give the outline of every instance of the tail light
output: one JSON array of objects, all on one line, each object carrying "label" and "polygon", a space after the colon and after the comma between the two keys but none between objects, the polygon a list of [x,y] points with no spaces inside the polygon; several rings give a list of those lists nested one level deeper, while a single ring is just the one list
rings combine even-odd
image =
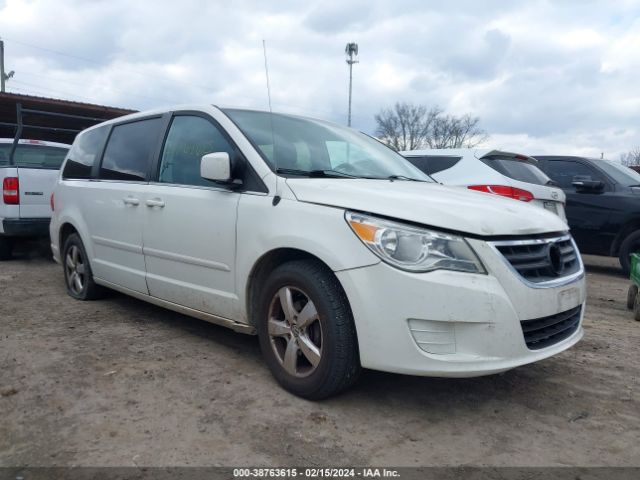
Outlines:
[{"label": "tail light", "polygon": [[468,187],[469,189],[482,192],[494,194],[518,200],[526,202],[531,202],[534,198],[532,193],[528,191],[514,187],[498,185],[474,185]]},{"label": "tail light", "polygon": [[55,204],[54,193],[52,193],[50,197],[50,205],[52,212],[55,211]]},{"label": "tail light", "polygon": [[5,177],[3,180],[3,200],[5,204],[12,205],[19,205],[19,179],[16,177]]}]

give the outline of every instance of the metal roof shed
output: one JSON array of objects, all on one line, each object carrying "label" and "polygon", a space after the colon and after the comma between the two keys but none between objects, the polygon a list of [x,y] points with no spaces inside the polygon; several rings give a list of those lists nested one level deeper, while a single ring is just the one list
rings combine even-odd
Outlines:
[{"label": "metal roof shed", "polygon": [[[86,128],[100,122],[135,112],[134,110],[35,96],[12,93],[0,93],[0,138],[14,138],[21,122],[24,126],[19,138],[51,141],[71,144],[77,133]],[[19,111],[23,112],[21,117]]]}]

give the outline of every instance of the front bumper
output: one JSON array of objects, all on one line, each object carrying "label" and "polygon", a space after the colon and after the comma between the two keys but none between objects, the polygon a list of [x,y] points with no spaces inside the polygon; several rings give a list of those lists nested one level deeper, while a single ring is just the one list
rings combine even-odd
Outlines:
[{"label": "front bumper", "polygon": [[[346,292],[355,318],[362,365],[367,368],[404,374],[451,377],[469,377],[496,373],[552,356],[576,344],[583,335],[582,324],[586,294],[584,275],[565,285],[549,288],[530,288],[512,272],[493,249],[485,241],[469,240],[488,271],[488,275],[472,274],[442,270],[419,274],[404,272],[382,263],[367,267],[336,272]],[[551,316],[573,309],[581,305],[579,326],[571,335],[548,347],[530,351],[525,342],[521,321]]]},{"label": "front bumper", "polygon": [[49,228],[50,218],[31,218],[27,219],[9,218],[4,218],[2,221],[2,235],[16,237],[43,237],[49,235]]}]

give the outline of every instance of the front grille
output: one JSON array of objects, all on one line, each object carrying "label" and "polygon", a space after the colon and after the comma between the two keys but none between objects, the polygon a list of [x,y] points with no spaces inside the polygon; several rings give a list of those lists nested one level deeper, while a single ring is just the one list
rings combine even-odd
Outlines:
[{"label": "front grille", "polygon": [[545,348],[555,344],[569,337],[578,329],[580,321],[582,307],[578,306],[570,310],[550,316],[537,319],[521,321],[521,324],[526,344],[530,350],[537,350]]},{"label": "front grille", "polygon": [[579,254],[568,234],[558,238],[492,242],[493,244],[513,268],[524,278],[530,282],[540,283],[554,280],[574,274],[581,269]]}]

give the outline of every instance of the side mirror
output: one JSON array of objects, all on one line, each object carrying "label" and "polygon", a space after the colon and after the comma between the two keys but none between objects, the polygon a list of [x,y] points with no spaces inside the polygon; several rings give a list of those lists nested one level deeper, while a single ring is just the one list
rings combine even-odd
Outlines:
[{"label": "side mirror", "polygon": [[231,164],[229,155],[225,152],[214,152],[202,156],[201,160],[200,169],[201,177],[207,180],[216,182],[229,183],[231,182]]},{"label": "side mirror", "polygon": [[604,188],[604,183],[599,180],[594,180],[589,176],[575,176],[572,180],[572,186],[575,187],[577,192],[601,192]]}]

